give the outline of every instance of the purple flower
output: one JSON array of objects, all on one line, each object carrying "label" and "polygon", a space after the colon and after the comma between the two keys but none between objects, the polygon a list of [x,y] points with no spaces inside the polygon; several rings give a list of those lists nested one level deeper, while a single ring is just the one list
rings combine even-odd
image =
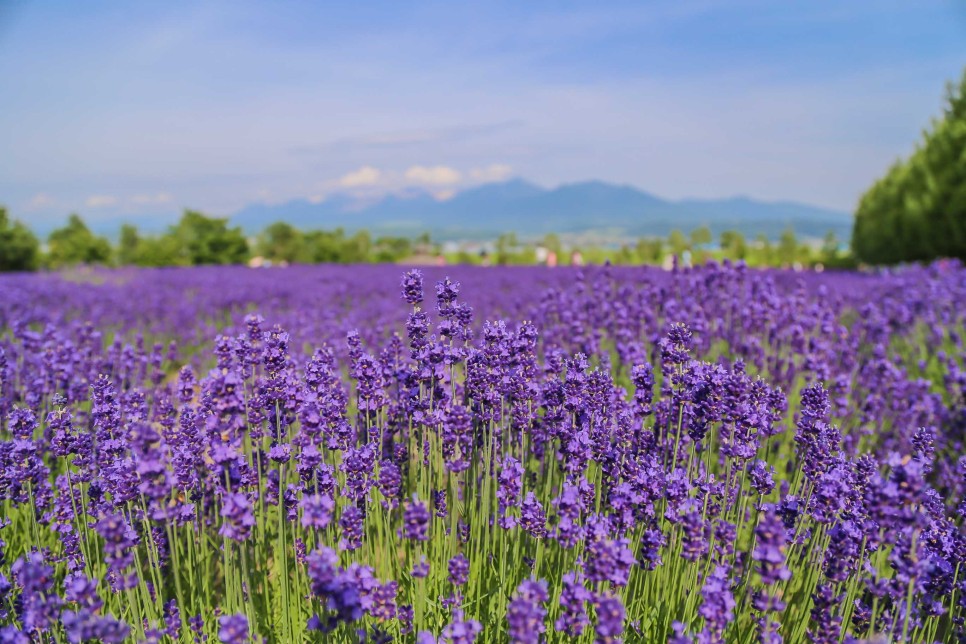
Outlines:
[{"label": "purple flower", "polygon": [[300,504],[302,512],[302,516],[301,523],[303,527],[309,527],[321,530],[326,528],[331,521],[335,505],[331,497],[326,494],[313,494],[304,496],[303,497]]},{"label": "purple flower", "polygon": [[288,444],[276,444],[269,450],[268,455],[269,459],[278,463],[285,463],[289,461],[291,457],[291,446]]},{"label": "purple flower", "polygon": [[[61,621],[69,642],[76,642],[99,641],[108,644],[120,644],[128,638],[131,629],[126,623],[111,616],[99,616],[87,609],[82,609],[77,611],[69,610],[62,612]],[[0,634],[0,642],[8,642]],[[24,639],[25,643],[30,640]]]},{"label": "purple flower", "polygon": [[346,506],[340,518],[339,523],[342,533],[339,545],[340,550],[356,550],[362,547],[362,542],[364,534],[364,513],[355,505]]},{"label": "purple flower", "polygon": [[378,489],[386,498],[394,500],[398,497],[402,482],[400,470],[392,461],[384,460],[380,464],[377,485]]},{"label": "purple flower", "polygon": [[309,630],[318,630],[328,633],[340,624],[354,622],[362,618],[364,613],[363,595],[368,585],[372,591],[378,584],[371,578],[371,570],[367,568],[343,569],[338,566],[338,555],[329,548],[322,548],[313,552],[307,556],[307,570],[313,594],[320,598],[327,612],[321,615],[314,615],[309,621]]},{"label": "purple flower", "polygon": [[595,598],[595,604],[597,616],[597,623],[595,630],[597,637],[596,642],[603,644],[613,644],[619,642],[624,629],[625,609],[620,599],[614,596],[605,595]]},{"label": "purple flower", "polygon": [[406,501],[404,509],[402,535],[405,539],[420,541],[424,541],[428,540],[428,529],[431,516],[425,504],[421,503],[414,494],[412,501]]},{"label": "purple flower", "polygon": [[770,466],[765,462],[761,460],[756,460],[750,467],[748,471],[752,487],[762,496],[766,496],[771,493],[775,486],[773,477],[774,473],[774,468]]},{"label": "purple flower", "polygon": [[634,554],[629,547],[629,540],[625,538],[617,539],[604,538],[592,541],[587,545],[584,568],[589,580],[597,582],[608,581],[617,586],[625,586],[628,581],[631,568],[635,562]]},{"label": "purple flower", "polygon": [[244,493],[227,493],[223,498],[221,513],[223,519],[219,534],[236,541],[243,541],[248,539],[255,524],[252,504]]},{"label": "purple flower", "polygon": [[704,627],[701,636],[701,642],[724,642],[723,634],[728,625],[733,619],[733,611],[736,605],[728,578],[728,572],[726,566],[717,566],[713,572],[707,577],[701,591],[702,599],[702,604],[697,613],[705,620]]},{"label": "purple flower", "polygon": [[791,572],[785,565],[785,550],[787,539],[784,525],[776,513],[773,506],[768,505],[764,510],[759,519],[758,525],[755,531],[756,537],[755,547],[752,557],[759,564],[757,569],[763,584],[772,585],[780,581],[785,581],[790,578]]},{"label": "purple flower", "polygon": [[516,505],[518,499],[522,491],[522,476],[525,470],[519,461],[511,456],[507,456],[502,459],[499,468],[499,472],[497,476],[499,484],[497,495],[501,512],[505,512],[505,510]]},{"label": "purple flower", "polygon": [[812,596],[813,606],[810,614],[814,627],[808,630],[809,639],[816,644],[835,644],[839,642],[842,619],[841,614],[835,614],[835,608],[842,603],[845,595],[836,596],[831,586],[823,583],[818,585],[815,592]]},{"label": "purple flower", "polygon": [[400,605],[397,610],[399,619],[401,626],[401,634],[406,635],[412,633],[414,616],[415,616],[413,606],[409,605]]},{"label": "purple flower", "polygon": [[644,363],[639,365],[635,365],[631,371],[631,377],[636,389],[634,395],[634,399],[640,407],[642,414],[649,415],[652,410],[654,379],[653,369],[649,363]]},{"label": "purple flower", "polygon": [[402,290],[402,297],[408,303],[414,305],[421,303],[423,299],[423,277],[422,272],[418,269],[412,269],[404,274],[401,284]]},{"label": "purple flower", "polygon": [[219,618],[219,628],[218,635],[220,640],[225,644],[244,644],[250,641],[249,634],[249,626],[247,618],[244,614],[236,614],[223,616]]},{"label": "purple flower", "polygon": [[482,625],[477,620],[473,619],[465,620],[461,611],[455,609],[452,621],[444,627],[441,634],[440,641],[450,644],[473,644],[477,635],[482,632]]},{"label": "purple flower", "polygon": [[393,619],[397,614],[396,600],[398,585],[394,580],[385,584],[379,585],[370,592],[369,596],[369,600],[371,604],[370,611],[373,617],[382,620],[386,620]]},{"label": "purple flower", "polygon": [[449,561],[448,567],[449,575],[449,581],[456,586],[462,586],[468,581],[470,569],[470,562],[461,552]]},{"label": "purple flower", "polygon": [[527,493],[526,497],[523,501],[521,507],[520,526],[531,536],[538,539],[541,539],[547,536],[546,516],[543,507],[533,491]]},{"label": "purple flower", "polygon": [[411,571],[412,577],[417,578],[424,578],[428,576],[430,571],[430,564],[423,557],[419,562],[414,565]]},{"label": "purple flower", "polygon": [[556,629],[572,637],[576,637],[582,634],[589,623],[589,619],[586,610],[586,603],[592,600],[592,593],[584,586],[583,579],[578,572],[569,572],[564,575],[560,601],[561,607],[561,613],[555,623]]},{"label": "purple flower", "polygon": [[543,605],[548,599],[546,582],[542,580],[525,580],[518,588],[515,597],[511,600],[507,610],[507,618],[509,635],[511,642],[525,644],[535,644],[540,641],[542,633],[546,630],[545,626],[546,610]]}]

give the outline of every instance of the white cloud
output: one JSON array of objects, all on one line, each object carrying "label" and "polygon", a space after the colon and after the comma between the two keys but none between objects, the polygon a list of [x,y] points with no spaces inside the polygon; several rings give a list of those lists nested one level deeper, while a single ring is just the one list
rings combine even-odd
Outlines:
[{"label": "white cloud", "polygon": [[415,183],[433,185],[452,185],[458,183],[462,178],[460,172],[452,168],[445,166],[435,166],[431,167],[417,166],[412,166],[405,173],[405,178],[409,181]]},{"label": "white cloud", "polygon": [[51,206],[55,203],[55,199],[45,193],[39,193],[30,199],[27,205],[27,208],[32,210],[36,209],[40,209]]},{"label": "white cloud", "polygon": [[85,202],[85,206],[92,208],[107,207],[116,205],[118,201],[117,197],[109,195],[94,195],[87,198]]},{"label": "white cloud", "polygon": [[492,164],[486,167],[472,169],[469,174],[473,180],[481,183],[496,182],[503,181],[509,178],[513,172],[512,167],[506,164]]},{"label": "white cloud", "polygon": [[169,203],[172,199],[170,194],[161,192],[153,195],[149,194],[138,194],[130,198],[131,203],[135,205],[155,205]]},{"label": "white cloud", "polygon": [[355,171],[343,175],[338,181],[339,186],[346,188],[354,188],[377,185],[382,178],[382,172],[378,169],[372,166],[366,165]]},{"label": "white cloud", "polygon": [[456,190],[452,189],[443,189],[445,190],[440,190],[433,193],[433,197],[438,201],[446,201],[450,199],[456,195]]}]

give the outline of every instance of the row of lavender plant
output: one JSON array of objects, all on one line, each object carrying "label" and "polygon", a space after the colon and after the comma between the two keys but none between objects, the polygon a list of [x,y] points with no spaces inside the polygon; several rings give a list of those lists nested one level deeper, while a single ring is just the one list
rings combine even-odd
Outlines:
[{"label": "row of lavender plant", "polygon": [[531,271],[455,269],[461,283],[472,285],[482,316],[460,299],[460,283],[440,275],[427,301],[420,271],[404,275],[401,298],[387,295],[391,269],[304,268],[273,274],[234,269],[100,273],[95,283],[70,283],[46,276],[5,277],[0,348],[0,641],[403,641],[432,642],[796,641],[837,642],[875,637],[931,642],[963,638],[966,464],[960,461],[966,418],[962,340],[966,269],[948,265],[880,275],[794,275],[711,265],[668,274],[645,270]]}]

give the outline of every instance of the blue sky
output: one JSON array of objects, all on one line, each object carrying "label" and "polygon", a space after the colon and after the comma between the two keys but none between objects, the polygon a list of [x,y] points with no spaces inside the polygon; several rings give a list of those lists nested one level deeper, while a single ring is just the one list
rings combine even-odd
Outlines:
[{"label": "blue sky", "polygon": [[911,151],[922,130],[941,110],[944,82],[959,78],[966,63],[966,2],[863,0],[845,2],[743,1],[402,3],[398,2],[135,2],[0,0],[0,199],[15,216],[41,226],[77,210],[90,220],[127,216],[136,221],[173,215],[186,206],[226,215],[251,202],[322,198],[345,190],[366,198],[417,186],[442,197],[467,186],[519,176],[546,186],[589,179],[628,183],[667,198],[745,195],[771,200],[796,200],[850,211],[864,188],[896,158]]}]

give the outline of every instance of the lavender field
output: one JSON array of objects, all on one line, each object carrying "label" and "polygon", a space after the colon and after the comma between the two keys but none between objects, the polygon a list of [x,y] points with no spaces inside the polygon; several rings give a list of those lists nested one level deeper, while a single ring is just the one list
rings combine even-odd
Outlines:
[{"label": "lavender field", "polygon": [[0,277],[0,642],[612,642],[743,642],[962,641],[966,614],[966,463],[965,268],[949,263],[879,274],[762,272],[731,264],[668,272],[639,268],[436,268],[419,271],[390,266],[122,270]]}]

